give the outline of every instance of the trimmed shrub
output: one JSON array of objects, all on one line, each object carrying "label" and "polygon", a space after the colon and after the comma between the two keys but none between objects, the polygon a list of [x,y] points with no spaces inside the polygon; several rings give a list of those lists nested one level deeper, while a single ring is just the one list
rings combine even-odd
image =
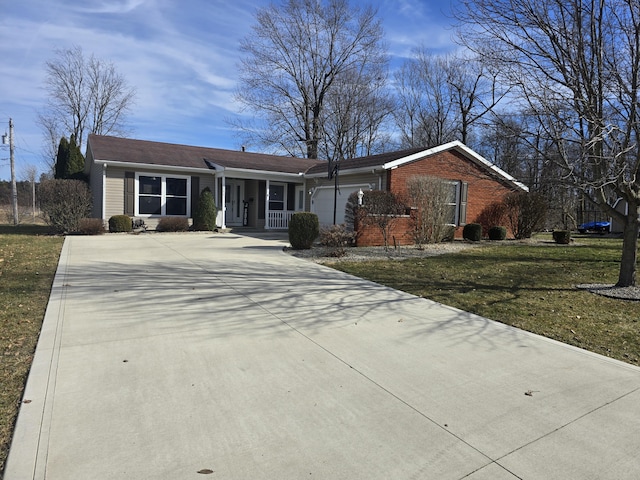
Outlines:
[{"label": "trimmed shrub", "polygon": [[345,248],[353,246],[355,244],[356,236],[356,231],[349,231],[345,224],[334,225],[320,229],[319,242],[322,246],[328,247],[330,249],[329,256],[340,257],[346,254]]},{"label": "trimmed shrub", "polygon": [[504,240],[506,239],[507,231],[506,227],[502,226],[494,226],[488,229],[488,236],[490,240]]},{"label": "trimmed shrub", "polygon": [[464,226],[463,231],[463,237],[465,240],[476,241],[480,241],[482,237],[482,225],[477,223],[469,223]]},{"label": "trimmed shrub", "polygon": [[299,250],[304,249],[310,249],[313,243],[320,233],[318,216],[316,214],[308,212],[298,212],[293,214],[289,226],[288,235],[289,233],[289,241],[293,249]]},{"label": "trimmed shrub", "polygon": [[571,239],[571,236],[570,231],[566,230],[554,230],[552,234],[553,238],[554,241],[559,244],[569,244]]},{"label": "trimmed shrub", "polygon": [[79,231],[79,223],[81,219],[86,218],[91,214],[91,206],[92,204],[91,193],[86,183],[79,180],[71,180],[55,179],[53,180],[46,180],[40,183],[39,192],[40,207],[48,224],[57,233],[70,233]]},{"label": "trimmed shrub", "polygon": [[201,193],[195,210],[193,214],[193,230],[200,231],[213,231],[216,227],[216,221],[217,211],[213,195],[207,186]]},{"label": "trimmed shrub", "polygon": [[156,227],[156,231],[161,232],[184,232],[189,230],[189,225],[187,217],[162,217],[159,221]]},{"label": "trimmed shrub", "polygon": [[84,218],[79,221],[79,225],[78,232],[84,235],[99,235],[105,233],[105,228],[102,219],[94,218]]},{"label": "trimmed shrub", "polygon": [[132,219],[127,215],[115,215],[110,217],[108,222],[109,226],[109,232],[115,233],[126,232],[132,232]]}]

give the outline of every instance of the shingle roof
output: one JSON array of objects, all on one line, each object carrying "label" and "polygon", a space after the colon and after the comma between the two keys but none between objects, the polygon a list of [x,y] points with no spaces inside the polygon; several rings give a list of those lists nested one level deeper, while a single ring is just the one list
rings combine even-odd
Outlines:
[{"label": "shingle roof", "polygon": [[[400,159],[425,150],[425,148],[415,148],[404,150],[350,159],[340,160],[340,170],[344,171],[354,169],[374,167],[379,167],[389,162]],[[327,173],[327,162],[322,162],[322,163],[312,167],[306,172],[309,174]]]},{"label": "shingle roof", "polygon": [[255,170],[297,174],[305,171],[319,163],[326,164],[315,160],[238,151],[130,139],[92,134],[88,140],[95,161],[106,161],[190,168],[210,169],[212,164],[219,165],[225,168]]},{"label": "shingle roof", "polygon": [[[217,166],[234,170],[248,170],[297,175],[301,173],[316,176],[327,173],[327,161],[220,149],[138,140],[90,134],[88,144],[93,154],[94,161],[127,163],[179,168],[212,169]],[[340,170],[344,172],[366,168],[391,168],[448,150],[456,150],[473,162],[517,188],[527,190],[527,187],[458,141],[454,141],[431,149],[416,148],[340,161]]]}]

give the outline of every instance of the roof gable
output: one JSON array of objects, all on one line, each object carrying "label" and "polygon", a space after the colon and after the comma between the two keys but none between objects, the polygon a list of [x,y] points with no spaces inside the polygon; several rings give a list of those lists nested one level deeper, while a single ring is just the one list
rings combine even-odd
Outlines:
[{"label": "roof gable", "polygon": [[[417,148],[375,155],[353,159],[344,160],[340,162],[340,172],[346,174],[365,169],[379,169],[388,170],[447,151],[454,150],[460,153],[468,160],[474,163],[492,175],[518,189],[528,191],[528,187],[459,141],[454,141],[439,146],[427,149]],[[313,167],[307,172],[309,175],[316,176],[327,171],[326,163]]]}]

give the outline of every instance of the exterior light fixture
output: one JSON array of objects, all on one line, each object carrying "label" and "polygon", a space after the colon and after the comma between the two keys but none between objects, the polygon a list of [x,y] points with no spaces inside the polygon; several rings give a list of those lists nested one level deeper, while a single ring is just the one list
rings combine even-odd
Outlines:
[{"label": "exterior light fixture", "polygon": [[357,194],[358,200],[358,205],[361,206],[362,206],[363,202],[364,193],[361,188],[360,188]]}]

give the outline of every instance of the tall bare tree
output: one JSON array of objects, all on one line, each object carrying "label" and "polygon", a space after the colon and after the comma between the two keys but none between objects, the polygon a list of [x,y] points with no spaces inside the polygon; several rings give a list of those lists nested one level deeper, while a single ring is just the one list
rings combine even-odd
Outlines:
[{"label": "tall bare tree", "polygon": [[113,64],[96,58],[92,55],[86,59],[81,47],[75,46],[68,49],[56,50],[55,58],[46,62],[46,78],[45,83],[48,96],[48,102],[45,110],[39,114],[39,122],[46,136],[46,150],[45,155],[48,161],[52,153],[56,150],[61,137],[74,135],[79,147],[82,147],[87,133],[104,134],[126,134],[125,119],[135,100],[135,90],[127,84],[125,77],[118,72]]},{"label": "tall bare tree", "polygon": [[380,71],[367,74],[360,71],[348,71],[337,80],[333,89],[328,92],[322,124],[322,137],[319,143],[319,157],[335,161],[380,153],[391,143],[389,128],[384,128],[391,116],[393,102],[386,86],[386,76],[382,67]]},{"label": "tall bare tree", "polygon": [[[640,149],[638,143],[640,136],[640,4],[635,0],[462,0],[457,15],[464,30],[461,40],[473,49],[486,61],[500,69],[503,81],[518,89],[520,96],[536,114],[543,134],[555,147],[554,156],[547,156],[562,169],[563,178],[624,225],[622,255],[617,286],[635,286],[640,204]],[[614,209],[610,202],[613,197],[623,200],[627,205],[624,213]]]},{"label": "tall bare tree", "polygon": [[361,117],[353,110],[363,102],[354,101],[349,112],[330,112],[332,92],[351,88],[357,91],[358,98],[365,92],[378,92],[370,87],[372,79],[385,78],[388,59],[382,42],[383,32],[375,11],[371,8],[362,9],[350,6],[347,0],[286,0],[278,5],[273,4],[257,11],[253,33],[241,42],[241,50],[245,55],[240,64],[240,82],[236,98],[259,119],[258,125],[238,124],[250,138],[262,145],[294,155],[315,158],[335,156],[333,151],[342,147],[331,146],[324,135],[335,129],[346,132],[345,141],[353,143],[354,133],[367,131],[361,127],[329,125],[332,121],[340,122]]},{"label": "tall bare tree", "polygon": [[495,73],[486,65],[473,58],[456,55],[436,55],[422,47],[416,50],[414,58],[410,59],[397,71],[395,76],[397,88],[398,106],[395,112],[396,123],[400,130],[402,142],[405,146],[422,146],[431,147],[457,139],[469,144],[471,129],[478,121],[494,108],[507,92],[498,87]]}]

